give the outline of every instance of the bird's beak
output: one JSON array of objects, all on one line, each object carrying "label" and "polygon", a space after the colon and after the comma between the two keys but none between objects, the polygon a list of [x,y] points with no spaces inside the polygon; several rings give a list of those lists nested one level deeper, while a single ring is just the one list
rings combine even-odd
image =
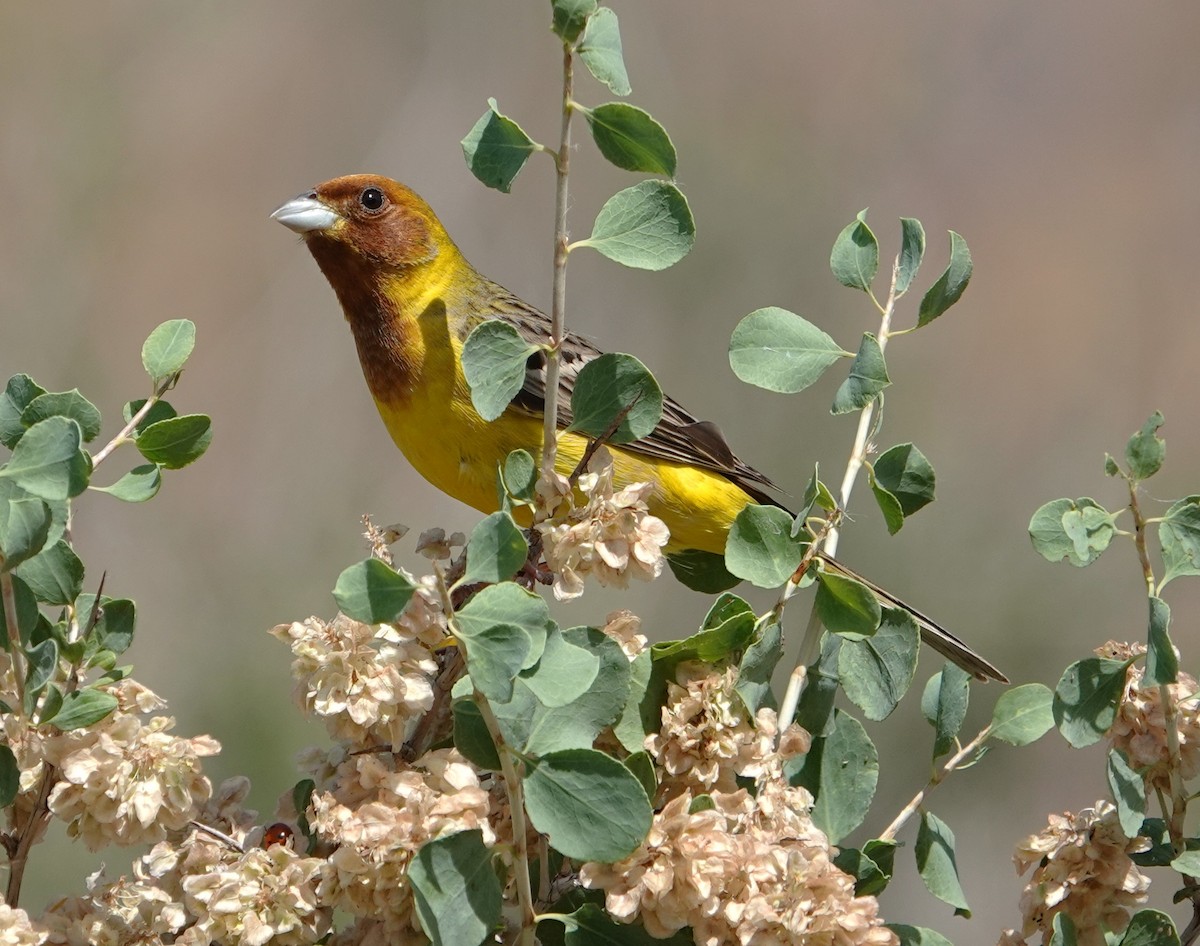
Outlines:
[{"label": "bird's beak", "polygon": [[320,201],[310,193],[293,198],[278,208],[269,216],[273,219],[299,234],[328,231],[341,219],[338,214]]}]

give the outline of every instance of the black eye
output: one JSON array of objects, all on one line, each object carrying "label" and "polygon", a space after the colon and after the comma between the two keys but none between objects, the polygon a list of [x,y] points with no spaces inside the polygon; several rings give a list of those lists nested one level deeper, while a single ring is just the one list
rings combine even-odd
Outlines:
[{"label": "black eye", "polygon": [[384,206],[386,199],[385,195],[379,188],[373,187],[368,187],[361,192],[359,200],[361,205],[367,210],[372,212],[380,210]]}]

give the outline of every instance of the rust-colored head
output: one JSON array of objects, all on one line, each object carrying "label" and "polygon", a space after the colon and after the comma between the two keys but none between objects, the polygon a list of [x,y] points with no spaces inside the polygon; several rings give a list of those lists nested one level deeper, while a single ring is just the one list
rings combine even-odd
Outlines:
[{"label": "rust-colored head", "polygon": [[433,261],[442,247],[451,244],[435,214],[425,201],[407,187],[393,180],[378,175],[358,174],[333,179],[285,203],[272,214],[272,218],[302,235],[323,269],[327,264],[365,262],[377,267],[396,270]]}]

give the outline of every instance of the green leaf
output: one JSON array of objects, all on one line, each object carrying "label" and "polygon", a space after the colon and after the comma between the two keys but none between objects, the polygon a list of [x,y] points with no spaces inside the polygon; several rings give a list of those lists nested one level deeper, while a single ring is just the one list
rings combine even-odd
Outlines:
[{"label": "green leaf", "polygon": [[632,355],[608,353],[588,361],[578,373],[571,397],[573,420],[570,428],[593,438],[602,437],[616,426],[607,442],[615,444],[629,443],[649,435],[659,423],[663,409],[663,394],[659,384],[643,363]]},{"label": "green leaf", "polygon": [[774,588],[782,586],[799,567],[809,542],[792,534],[793,518],[786,510],[776,506],[749,504],[739,512],[727,536],[725,560],[729,572],[761,588]]},{"label": "green leaf", "polygon": [[1166,512],[1159,526],[1159,537],[1163,552],[1164,574],[1159,586],[1159,590],[1175,577],[1200,574],[1200,495],[1191,495],[1174,503]]},{"label": "green leaf", "polygon": [[838,655],[838,674],[848,698],[860,708],[868,719],[879,721],[890,715],[911,684],[915,675],[920,641],[918,628],[913,617],[902,609],[885,609],[878,631],[870,637],[847,637]]},{"label": "green leaf", "polygon": [[874,634],[879,627],[882,616],[881,605],[873,592],[859,581],[833,572],[820,572],[815,600],[816,611],[821,621],[828,630],[835,633],[854,633],[868,636]]},{"label": "green leaf", "polygon": [[931,929],[900,924],[889,923],[885,925],[895,933],[899,940],[899,946],[954,946],[951,942],[939,933]]},{"label": "green leaf", "polygon": [[844,872],[855,878],[855,896],[874,896],[886,889],[889,878],[872,859],[861,850],[842,846],[833,861],[834,865]]},{"label": "green leaf", "polygon": [[456,833],[427,842],[414,857],[406,873],[412,889],[415,908],[423,930],[435,946],[477,946],[501,925],[502,888],[492,864],[491,852],[484,843],[481,830],[476,829]]},{"label": "green leaf", "polygon": [[922,695],[921,708],[924,716],[935,729],[935,742],[932,758],[936,759],[952,750],[966,716],[969,700],[969,688],[970,674],[948,662],[944,669],[930,678]]},{"label": "green leaf", "polygon": [[142,360],[144,368],[156,386],[170,378],[181,370],[194,349],[196,332],[194,323],[186,319],[178,319],[164,322],[155,328],[147,338],[142,349]]},{"label": "green leaf", "polygon": [[82,436],[79,425],[72,419],[55,416],[42,421],[29,428],[17,443],[8,463],[0,469],[0,477],[9,478],[26,491],[38,497],[51,501],[61,501],[77,495],[86,487],[90,469],[90,461],[80,448]]},{"label": "green leaf", "polygon": [[827,834],[831,843],[837,844],[863,822],[875,793],[879,773],[878,754],[861,723],[848,714],[835,710],[832,730],[828,736],[814,738],[810,752],[785,763],[784,770],[791,784],[807,788],[817,799],[811,815],[814,823]]},{"label": "green leaf", "polygon": [[[690,928],[684,928],[668,938],[652,937],[641,925],[616,922],[599,904],[584,902],[571,914],[545,914],[537,929],[538,942],[550,946],[611,946],[692,946],[694,940]],[[560,940],[554,940],[553,924],[560,923],[567,928]]]},{"label": "green leaf", "polygon": [[1131,918],[1122,938],[1119,942],[1119,946],[1179,946],[1180,938],[1173,921],[1167,914],[1156,910],[1145,909],[1138,912]]},{"label": "green leaf", "polygon": [[52,638],[48,638],[33,646],[26,648],[25,655],[28,666],[26,674],[25,689],[35,694],[39,693],[54,676],[58,668],[59,650],[56,641]]},{"label": "green leaf", "polygon": [[472,531],[467,547],[467,566],[460,583],[465,584],[479,582],[493,584],[511,579],[525,563],[529,550],[524,535],[507,512],[496,512],[481,520]]},{"label": "green leaf", "polygon": [[7,571],[40,553],[48,539],[52,518],[50,507],[40,498],[27,495],[13,483],[0,480],[0,570]]},{"label": "green leaf", "polygon": [[1147,687],[1164,685],[1176,682],[1179,668],[1178,657],[1168,633],[1170,618],[1170,609],[1164,600],[1152,595],[1149,599],[1149,628],[1145,672],[1142,685]]},{"label": "green leaf", "polygon": [[1054,719],[1065,739],[1075,748],[1081,748],[1099,741],[1112,725],[1117,707],[1124,690],[1128,668],[1132,662],[1095,657],[1076,662],[1065,670],[1056,688],[1053,705]]},{"label": "green leaf", "polygon": [[860,347],[851,367],[849,375],[836,392],[831,409],[831,414],[838,415],[861,410],[871,403],[890,382],[882,350],[875,336],[870,333],[864,333]]},{"label": "green leaf", "polygon": [[62,707],[56,715],[48,722],[63,731],[86,728],[102,720],[115,711],[118,705],[118,699],[106,691],[88,688],[70,693],[64,697]]},{"label": "green leaf", "polygon": [[815,737],[828,736],[833,732],[834,718],[834,701],[839,688],[838,664],[844,637],[827,632],[822,638],[820,656],[808,667],[808,682],[802,692],[796,715],[796,722]]},{"label": "green leaf", "polygon": [[965,240],[958,234],[953,231],[949,231],[951,245],[950,260],[948,267],[924,296],[920,305],[918,319],[918,327],[924,326],[941,315],[959,300],[971,277],[973,266],[971,256]]},{"label": "green leaf", "polygon": [[589,237],[574,244],[572,248],[589,246],[608,258],[629,267],[650,270],[662,270],[679,261],[690,251],[695,239],[695,225],[686,198],[676,186],[662,181],[643,181],[614,195],[601,208]]},{"label": "green leaf", "polygon": [[1146,815],[1146,781],[1129,764],[1128,760],[1120,750],[1111,749],[1108,754],[1106,769],[1106,780],[1111,794],[1116,804],[1122,831],[1129,838],[1137,838]]},{"label": "green leaf", "polygon": [[875,476],[868,470],[869,485],[878,507],[883,515],[889,534],[894,535],[902,528],[904,521],[904,515],[902,507],[896,496],[879,484]]},{"label": "green leaf", "polygon": [[990,736],[1015,746],[1027,745],[1037,740],[1054,726],[1053,709],[1053,692],[1041,683],[1031,683],[1008,689],[999,696],[993,711]]},{"label": "green leaf", "polygon": [[1050,934],[1045,939],[1045,946],[1077,946],[1077,932],[1073,920],[1063,912],[1059,911],[1052,917]]},{"label": "green leaf", "polygon": [[1130,859],[1137,865],[1143,867],[1152,867],[1169,866],[1175,855],[1166,822],[1159,818],[1145,818],[1138,835],[1149,840],[1149,849],[1129,852]]},{"label": "green leaf", "polygon": [[1160,469],[1165,457],[1165,442],[1155,434],[1164,422],[1163,416],[1160,411],[1155,411],[1139,431],[1131,436],[1127,444],[1125,454],[1130,473],[1134,479],[1143,480],[1152,476]]},{"label": "green leaf", "polygon": [[851,357],[827,334],[800,316],[777,307],[757,309],[741,320],[731,336],[729,358],[731,368],[741,381],[778,393],[796,393],[816,382],[828,367],[843,357]]},{"label": "green leaf", "polygon": [[458,751],[478,768],[491,771],[499,771],[502,767],[498,752],[490,734],[477,701],[483,698],[472,691],[469,678],[463,677],[460,682],[467,684],[466,690],[470,694],[452,701],[453,725],[453,742]]},{"label": "green leaf", "polygon": [[[139,421],[135,428],[135,436],[141,434],[148,427],[160,421],[169,419],[179,416],[171,404],[164,400],[160,399],[153,402],[145,415]],[[122,414],[125,423],[129,423],[136,414],[145,406],[147,399],[136,399],[126,403],[123,407]]]},{"label": "green leaf", "polygon": [[667,561],[672,573],[679,582],[691,590],[706,594],[719,594],[739,584],[741,580],[726,569],[724,555],[696,549],[668,553]]},{"label": "green leaf", "polygon": [[21,415],[30,402],[46,392],[26,374],[16,374],[9,378],[4,391],[0,396],[0,443],[12,450],[28,428],[21,421]]},{"label": "green leaf", "polygon": [[760,627],[739,663],[736,690],[752,714],[765,705],[775,709],[776,704],[771,689],[771,679],[774,670],[783,653],[781,628],[777,620],[770,620]]},{"label": "green leaf", "polygon": [[873,465],[873,474],[876,481],[898,500],[905,517],[911,516],[934,500],[936,481],[934,469],[923,453],[911,443],[902,443],[894,446],[880,454]]},{"label": "green leaf", "polygon": [[179,416],[156,422],[144,428],[137,438],[136,445],[139,451],[146,459],[167,469],[179,469],[197,460],[208,448],[212,439],[211,419],[203,413]]},{"label": "green leaf", "polygon": [[6,609],[0,606],[0,651],[8,652],[9,648],[9,641],[16,635],[23,643],[29,642],[31,635],[41,616],[39,611],[37,599],[28,585],[18,576],[14,574],[11,578],[14,594],[18,633],[13,636],[8,627]]},{"label": "green leaf", "polygon": [[948,826],[934,815],[926,811],[922,815],[915,847],[916,860],[920,876],[931,894],[955,908],[955,914],[969,918],[971,914],[959,881],[957,869],[954,834]]},{"label": "green leaf", "polygon": [[406,607],[415,589],[413,582],[377,558],[369,558],[347,568],[340,574],[333,591],[333,596],[339,609],[350,618],[368,624],[388,623],[396,620]]},{"label": "green leaf", "polygon": [[99,434],[101,426],[101,415],[99,410],[76,389],[66,392],[41,394],[30,401],[21,414],[21,422],[27,429],[50,417],[60,416],[76,421],[80,428],[83,441],[90,442]]},{"label": "green leaf", "polygon": [[148,501],[158,493],[162,482],[161,467],[154,463],[140,465],[134,468],[108,487],[91,486],[91,490],[107,493],[124,502],[137,503]]},{"label": "green leaf", "polygon": [[[563,707],[574,702],[591,688],[597,677],[600,667],[598,656],[588,647],[586,639],[579,645],[570,643],[561,631],[555,630],[547,633],[544,650],[536,666],[522,672],[520,678],[541,705],[551,709]],[[615,719],[623,698],[623,694],[612,707],[609,722]],[[604,639],[603,633],[596,631]]]},{"label": "green leaf", "polygon": [[[1200,875],[1200,849],[1190,849],[1182,852],[1170,862],[1170,866],[1179,873],[1193,877]],[[1187,839],[1194,844],[1195,839]],[[1132,837],[1137,835],[1128,835]]]},{"label": "green leaf", "polygon": [[576,51],[586,67],[597,80],[609,88],[612,93],[621,96],[629,95],[631,89],[624,61],[617,14],[609,8],[601,7],[589,18]]},{"label": "green leaf", "polygon": [[573,43],[587,24],[589,18],[596,12],[598,5],[597,0],[552,0],[552,31],[567,43]]},{"label": "green leaf", "polygon": [[864,208],[857,216],[856,220],[844,228],[836,239],[831,253],[830,264],[834,276],[844,286],[867,291],[876,274],[879,257],[878,241],[864,220],[867,212]]},{"label": "green leaf", "polygon": [[[136,623],[136,603],[129,599],[112,599],[105,596],[101,600],[100,616],[88,639],[89,652],[94,653],[103,649],[119,655],[125,652],[132,644]],[[76,614],[86,616],[91,614],[95,597],[90,594],[82,594],[76,601]]]},{"label": "green leaf", "polygon": [[488,109],[460,142],[468,168],[486,186],[509,193],[513,181],[533,152],[540,148],[516,122],[500,113],[495,98],[488,98]]},{"label": "green leaf", "polygon": [[614,102],[601,105],[585,112],[595,143],[605,158],[614,165],[628,171],[674,176],[676,167],[676,151],[665,129],[644,110],[625,103]]},{"label": "green leaf", "polygon": [[657,778],[654,763],[649,753],[644,750],[640,750],[631,754],[624,759],[623,763],[637,778],[648,798],[653,799],[657,789]]},{"label": "green leaf", "polygon": [[1107,547],[1116,533],[1115,516],[1087,497],[1076,500],[1061,499],[1045,504],[1036,511],[1030,521],[1029,533],[1035,549],[1046,559],[1053,562],[1066,560],[1076,567],[1084,567],[1094,562]]},{"label": "green leaf", "polygon": [[520,671],[536,664],[545,647],[549,617],[548,607],[543,599],[510,582],[486,587],[455,614],[455,625],[466,651],[468,672],[477,689],[491,701],[506,702],[512,699],[514,679]]},{"label": "green leaf", "polygon": [[628,664],[630,673],[628,695],[617,719],[613,725],[613,732],[623,748],[630,752],[636,752],[642,750],[645,736],[658,730],[659,722],[655,715],[659,711],[658,703],[646,699],[651,684],[652,672],[652,657],[650,651],[646,649]]},{"label": "green leaf", "polygon": [[20,769],[12,750],[7,744],[0,744],[0,809],[6,808],[13,803],[19,791]]},{"label": "green leaf", "polygon": [[580,861],[615,862],[628,856],[642,843],[651,826],[652,811],[646,794],[636,776],[617,760],[593,749],[573,749],[546,754],[528,765],[524,783],[527,809],[534,828],[548,836],[552,847],[566,856]]},{"label": "green leaf", "polygon": [[530,453],[522,449],[511,451],[506,458],[503,470],[503,484],[508,494],[521,501],[531,501],[534,496],[534,489],[538,475],[537,464]]},{"label": "green leaf", "polygon": [[922,225],[918,219],[901,217],[902,239],[897,269],[896,290],[897,296],[903,295],[911,285],[922,262],[926,246],[926,236]]},{"label": "green leaf", "polygon": [[524,384],[528,359],[539,350],[523,338],[514,326],[499,320],[489,320],[478,325],[467,338],[462,351],[463,372],[471,389],[472,404],[483,419],[490,422],[500,417]]},{"label": "green leaf", "polygon": [[46,604],[64,606],[74,601],[81,591],[84,574],[84,566],[69,544],[61,538],[55,545],[45,549],[37,555],[18,566],[16,573],[28,586],[38,600]]}]

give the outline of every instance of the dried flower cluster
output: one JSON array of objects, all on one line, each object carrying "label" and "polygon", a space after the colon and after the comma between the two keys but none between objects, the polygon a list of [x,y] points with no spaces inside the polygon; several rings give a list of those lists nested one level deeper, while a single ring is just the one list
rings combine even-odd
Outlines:
[{"label": "dried flower cluster", "polygon": [[1114,804],[1099,800],[1095,806],[1074,814],[1050,815],[1046,829],[1023,840],[1017,847],[1013,858],[1019,876],[1037,864],[1021,896],[1023,921],[1020,933],[1008,930],[1001,939],[1002,946],[1022,946],[1028,937],[1040,931],[1048,936],[1055,914],[1064,913],[1074,922],[1080,946],[1105,946],[1104,931],[1122,932],[1129,922],[1129,909],[1147,900],[1150,881],[1128,856],[1144,847],[1144,840],[1129,840],[1122,832]]},{"label": "dried flower cluster", "polygon": [[39,946],[46,942],[46,932],[33,927],[27,913],[22,909],[9,907],[0,897],[0,946]]},{"label": "dried flower cluster", "polygon": [[648,639],[641,631],[641,619],[630,611],[623,609],[607,614],[605,625],[601,628],[602,632],[619,644],[627,658],[632,661],[648,647]]},{"label": "dried flower cluster", "polygon": [[[1133,663],[1127,671],[1125,686],[1114,721],[1107,734],[1110,746],[1124,753],[1131,767],[1143,774],[1148,787],[1169,790],[1172,763],[1167,737],[1167,729],[1161,690],[1158,686],[1143,686],[1144,668]],[[1200,774],[1200,708],[1195,697],[1200,687],[1193,676],[1180,671],[1176,683],[1166,685],[1173,706],[1179,753],[1178,764],[1180,776],[1187,782]],[[1127,661],[1146,653],[1146,645],[1110,641],[1095,650],[1098,656]]]},{"label": "dried flower cluster", "polygon": [[315,617],[274,628],[271,634],[289,644],[295,657],[291,670],[296,681],[294,700],[306,712],[323,717],[331,737],[359,744],[401,747],[423,713],[433,707],[433,680],[438,668],[432,650],[446,639],[446,621],[431,578],[422,579],[400,619],[392,625],[366,625],[339,614],[331,623]]},{"label": "dried flower cluster", "polygon": [[592,573],[602,585],[625,588],[632,577],[646,582],[660,576],[665,563],[663,549],[669,540],[669,532],[663,521],[649,514],[646,499],[655,488],[653,483],[634,483],[614,493],[612,455],[601,447],[589,461],[588,472],[578,477],[577,488],[587,499],[582,506],[576,505],[575,494],[568,479],[558,474],[539,480],[536,489],[543,508],[549,510],[551,517],[539,525],[547,564],[554,575],[553,593],[560,600],[575,598],[583,593],[585,576]]}]

